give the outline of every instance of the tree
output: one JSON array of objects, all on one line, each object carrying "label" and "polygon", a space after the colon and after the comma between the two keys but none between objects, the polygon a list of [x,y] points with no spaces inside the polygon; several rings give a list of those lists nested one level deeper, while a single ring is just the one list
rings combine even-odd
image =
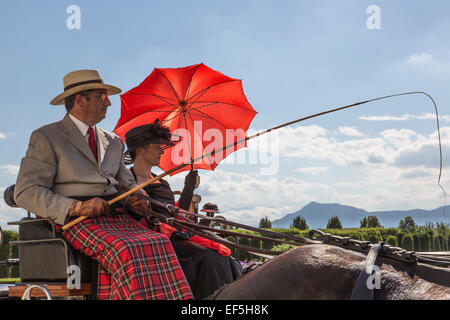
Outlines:
[{"label": "tree", "polygon": [[441,222],[437,222],[435,226],[435,228],[437,232],[445,237],[450,233],[450,224],[448,223]]},{"label": "tree", "polygon": [[386,243],[394,247],[398,247],[397,238],[395,236],[391,235],[389,235],[386,239]]},{"label": "tree", "polygon": [[302,230],[310,229],[306,221],[303,217],[299,216],[298,216],[293,219],[293,224],[292,222],[291,228],[296,228]]},{"label": "tree", "polygon": [[[420,251],[430,251],[431,249],[431,240],[429,232],[423,231],[419,234],[419,247]],[[417,248],[416,249],[417,251]]]},{"label": "tree", "polygon": [[268,218],[267,215],[266,217],[261,219],[259,223],[259,228],[272,228],[272,226],[271,222]]},{"label": "tree", "polygon": [[409,234],[406,234],[402,240],[402,248],[403,248],[410,251],[414,251],[414,243],[412,234],[408,233]]},{"label": "tree", "polygon": [[400,220],[398,228],[407,233],[411,233],[415,232],[418,227],[414,221],[412,217],[408,216],[403,219]]},{"label": "tree", "polygon": [[434,223],[430,222],[426,222],[424,226],[419,227],[419,228],[423,228],[425,231],[434,232],[435,227]]},{"label": "tree", "polygon": [[439,234],[437,233],[439,232],[435,232],[433,235],[432,242],[433,240],[433,250],[436,251],[442,251],[443,245],[443,236]]},{"label": "tree", "polygon": [[383,227],[376,216],[367,216],[369,217],[364,217],[360,222],[360,228],[381,228]]},{"label": "tree", "polygon": [[327,229],[341,229],[343,228],[341,223],[338,217],[336,216],[334,216],[330,218],[327,224]]}]

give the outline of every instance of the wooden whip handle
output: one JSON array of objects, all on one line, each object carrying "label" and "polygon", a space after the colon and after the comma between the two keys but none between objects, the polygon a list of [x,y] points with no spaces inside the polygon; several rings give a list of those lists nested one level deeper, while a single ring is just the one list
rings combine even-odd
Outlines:
[{"label": "wooden whip handle", "polygon": [[[108,201],[108,204],[111,205],[133,193],[162,178],[171,173],[180,169],[185,166],[189,165],[191,163],[186,163],[175,167],[170,170],[155,177],[145,182],[114,198]],[[71,227],[88,218],[88,216],[80,216],[74,220],[64,225],[62,228],[63,231],[66,230]]]}]

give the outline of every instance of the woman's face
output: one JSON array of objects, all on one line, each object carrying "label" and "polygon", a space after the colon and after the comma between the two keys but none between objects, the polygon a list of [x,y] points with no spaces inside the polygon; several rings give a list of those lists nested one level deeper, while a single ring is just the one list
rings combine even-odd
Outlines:
[{"label": "woman's face", "polygon": [[162,155],[164,152],[163,148],[162,150],[162,145],[158,144],[150,144],[142,147],[140,147],[136,150],[136,154],[137,158],[139,156],[144,158],[144,160],[152,166],[156,166],[160,164],[160,160]]}]

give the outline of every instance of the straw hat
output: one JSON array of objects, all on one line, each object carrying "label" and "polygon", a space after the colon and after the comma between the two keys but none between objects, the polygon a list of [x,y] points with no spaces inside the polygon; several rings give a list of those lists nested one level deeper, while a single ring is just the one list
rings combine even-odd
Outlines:
[{"label": "straw hat", "polygon": [[106,89],[108,95],[120,94],[121,90],[119,88],[103,83],[103,80],[97,70],[77,70],[67,74],[63,79],[64,92],[60,94],[51,101],[50,104],[55,105],[63,105],[65,98],[79,92],[87,90],[100,89]]}]

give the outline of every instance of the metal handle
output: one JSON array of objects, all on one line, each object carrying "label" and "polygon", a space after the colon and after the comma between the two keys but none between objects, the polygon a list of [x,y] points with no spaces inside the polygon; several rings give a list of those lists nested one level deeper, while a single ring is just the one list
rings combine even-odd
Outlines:
[{"label": "metal handle", "polygon": [[28,286],[23,295],[21,299],[24,300],[31,300],[31,293],[32,289],[37,288],[42,290],[45,294],[47,298],[47,300],[52,300],[51,294],[50,294],[48,290],[44,285],[39,285],[36,284]]}]

